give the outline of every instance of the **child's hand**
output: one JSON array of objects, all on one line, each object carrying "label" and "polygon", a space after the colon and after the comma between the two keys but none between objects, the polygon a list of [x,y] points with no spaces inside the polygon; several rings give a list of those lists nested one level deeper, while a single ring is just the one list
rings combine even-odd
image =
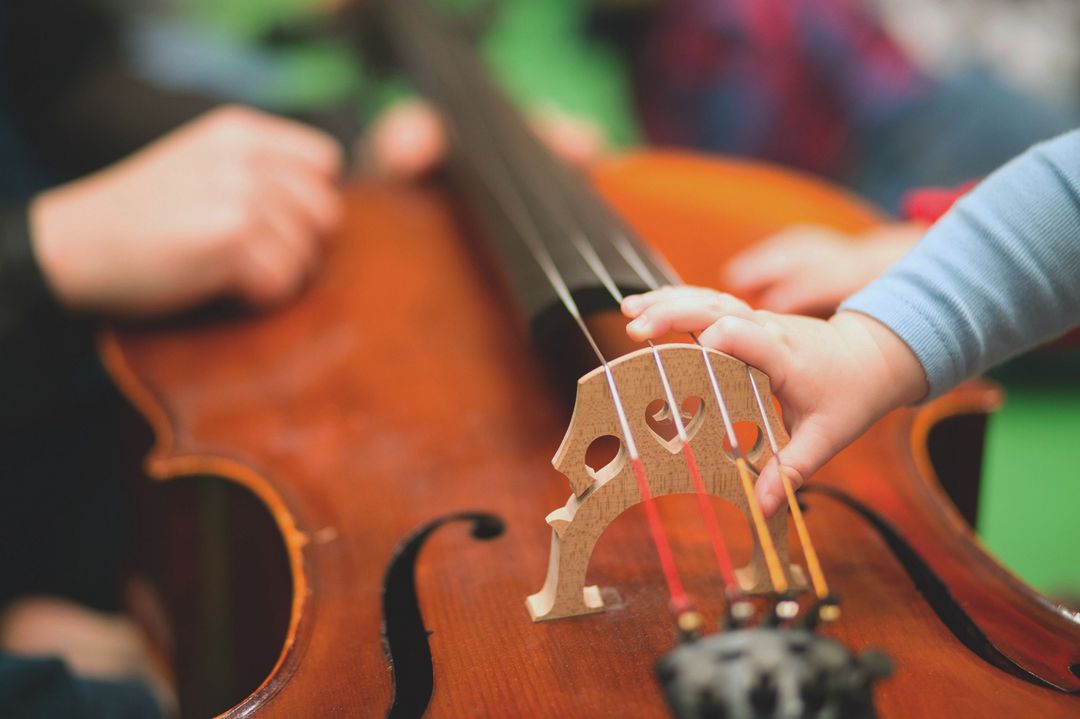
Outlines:
[{"label": "child's hand", "polygon": [[877,227],[859,236],[850,236],[828,227],[805,225],[792,226],[766,239],[734,257],[721,271],[725,287],[765,309],[778,312],[792,312],[828,316],[845,299],[867,285],[914,246],[926,231],[926,227],[918,223],[896,223]]},{"label": "child's hand", "polygon": [[[669,288],[626,298],[622,305],[623,314],[634,319],[626,327],[631,338],[639,341],[659,337],[669,332],[699,332],[703,345],[725,352],[766,373],[781,404],[792,441],[779,453],[793,483],[798,486],[890,409],[920,400],[929,389],[921,365],[906,344],[886,327],[867,316],[852,312],[841,312],[828,321],[754,310],[734,297],[712,290],[686,286]],[[755,489],[766,514],[771,516],[785,500],[775,460],[763,469]]]}]

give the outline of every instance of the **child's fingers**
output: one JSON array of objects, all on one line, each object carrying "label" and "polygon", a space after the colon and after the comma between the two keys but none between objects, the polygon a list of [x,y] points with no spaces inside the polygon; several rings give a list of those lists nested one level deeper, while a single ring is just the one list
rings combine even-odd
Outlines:
[{"label": "child's fingers", "polygon": [[624,316],[631,318],[636,317],[648,308],[667,297],[678,290],[683,289],[682,287],[665,286],[658,289],[640,294],[626,296],[622,302],[620,308]]},{"label": "child's fingers", "polygon": [[[834,454],[836,449],[825,435],[814,430],[813,424],[805,424],[795,430],[788,445],[779,451],[785,474],[792,484],[792,488],[796,490]],[[778,464],[775,458],[766,465],[755,484],[755,491],[765,516],[772,516],[786,501],[786,495],[778,469]]]},{"label": "child's fingers", "polygon": [[702,332],[699,338],[702,344],[733,356],[749,365],[757,368],[769,376],[774,391],[779,391],[783,386],[787,376],[790,352],[780,338],[760,324],[743,317],[725,316],[714,323]]},{"label": "child's fingers", "polygon": [[706,299],[693,296],[675,296],[652,305],[627,325],[627,332],[633,338],[640,341],[646,339],[659,337],[669,332],[694,332],[704,329],[723,316],[749,316],[752,311],[744,304],[727,295],[713,293]]},{"label": "child's fingers", "polygon": [[716,297],[724,295],[714,289],[685,285],[667,286],[646,293],[624,297],[621,308],[624,315],[631,318],[636,317],[656,304],[676,299],[691,298],[702,303],[713,302]]},{"label": "child's fingers", "polygon": [[[786,501],[785,493],[777,470],[778,466],[776,460],[772,459],[761,472],[755,484],[755,494],[766,517],[772,517]],[[784,471],[795,489],[803,484],[802,475],[785,463]],[[786,459],[786,454],[782,449],[781,456]]]}]

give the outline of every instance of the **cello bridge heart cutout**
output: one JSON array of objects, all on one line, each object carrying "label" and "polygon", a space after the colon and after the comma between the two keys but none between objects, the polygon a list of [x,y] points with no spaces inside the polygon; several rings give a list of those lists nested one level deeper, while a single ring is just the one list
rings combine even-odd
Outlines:
[{"label": "cello bridge heart cutout", "polygon": [[[673,419],[669,405],[665,400],[657,399],[648,404],[645,411],[646,424],[653,437],[672,454],[679,452],[681,448],[676,423]],[[700,426],[704,416],[705,403],[701,397],[693,396],[684,399],[680,407],[680,414],[688,439],[692,440]]]}]

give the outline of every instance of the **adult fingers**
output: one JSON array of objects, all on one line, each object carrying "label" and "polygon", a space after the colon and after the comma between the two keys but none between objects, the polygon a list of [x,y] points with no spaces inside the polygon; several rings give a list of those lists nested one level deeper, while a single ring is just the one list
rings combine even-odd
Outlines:
[{"label": "adult fingers", "polygon": [[319,236],[311,227],[303,212],[295,206],[294,202],[282,193],[276,193],[279,198],[275,201],[265,201],[260,209],[261,224],[268,230],[264,242],[277,244],[276,250],[290,272],[298,276],[306,277],[313,273],[319,259]]},{"label": "adult fingers", "polygon": [[322,131],[298,122],[261,113],[251,112],[249,120],[252,126],[251,141],[269,157],[278,157],[297,162],[326,177],[335,178],[341,176],[344,160],[342,147],[334,138]]},{"label": "adult fingers", "polygon": [[262,212],[258,219],[260,230],[242,241],[237,258],[236,282],[234,294],[253,306],[268,306],[276,304],[294,295],[305,279],[311,263],[308,245],[310,233],[287,219],[287,215]]},{"label": "adult fingers", "polygon": [[533,112],[530,118],[530,123],[534,131],[553,152],[570,164],[581,167],[597,159],[603,152],[605,145],[603,133],[598,125],[588,120],[568,114],[554,107],[548,106]]},{"label": "adult fingers", "polygon": [[428,103],[417,100],[406,100],[391,106],[375,121],[363,141],[366,159],[376,173],[394,178],[411,179],[421,176],[432,170],[445,158],[447,151],[447,141],[446,132],[440,117]]},{"label": "adult fingers", "polygon": [[304,222],[311,232],[320,237],[325,237],[339,226],[344,212],[344,206],[342,194],[336,184],[326,178],[310,172],[304,172],[295,167],[274,168],[268,179],[274,191]]}]

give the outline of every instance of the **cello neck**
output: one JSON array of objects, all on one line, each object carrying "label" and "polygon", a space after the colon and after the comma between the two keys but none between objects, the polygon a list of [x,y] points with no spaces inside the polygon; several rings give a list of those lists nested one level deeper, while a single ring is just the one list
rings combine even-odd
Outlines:
[{"label": "cello neck", "polygon": [[[597,195],[578,171],[566,166],[545,147],[493,81],[470,41],[457,28],[454,19],[434,10],[425,0],[383,0],[376,5],[383,30],[404,69],[440,113],[451,144],[450,168],[454,184],[471,211],[484,222],[485,233],[535,337],[541,344],[564,333],[568,319],[554,288],[537,263],[535,247],[543,247],[585,315],[616,307],[608,289],[582,256],[583,240],[622,292],[631,293],[649,289],[641,273],[665,281],[665,269]],[[627,258],[629,254],[641,258],[635,269]]]}]

